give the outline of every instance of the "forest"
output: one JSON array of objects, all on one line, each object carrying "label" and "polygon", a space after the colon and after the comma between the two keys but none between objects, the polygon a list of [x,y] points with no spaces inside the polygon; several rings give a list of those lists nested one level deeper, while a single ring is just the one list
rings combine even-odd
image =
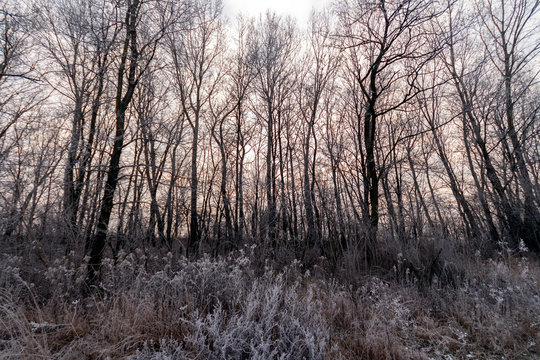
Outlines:
[{"label": "forest", "polygon": [[306,27],[287,16],[268,11],[256,17],[227,15],[222,0],[0,0],[0,358],[22,359],[537,359],[540,349],[540,2],[533,0],[334,0],[325,10],[313,11]]}]

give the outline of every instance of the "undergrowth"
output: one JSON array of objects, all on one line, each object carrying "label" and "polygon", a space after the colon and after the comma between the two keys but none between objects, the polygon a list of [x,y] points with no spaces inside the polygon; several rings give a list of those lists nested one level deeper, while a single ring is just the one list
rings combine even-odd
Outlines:
[{"label": "undergrowth", "polygon": [[196,261],[176,258],[170,253],[162,257],[145,255],[141,250],[129,254],[121,253],[115,261],[109,259],[104,263],[103,281],[94,298],[80,299],[79,290],[84,277],[85,264],[69,254],[51,263],[45,271],[29,266],[28,258],[3,254],[0,263],[0,357],[4,359],[114,359],[118,358],[137,359],[450,359],[535,358],[540,352],[540,322],[539,271],[536,263],[526,258],[502,257],[498,260],[476,260],[469,264],[464,278],[450,286],[435,282],[419,285],[410,274],[390,276],[364,275],[353,281],[338,281],[330,276],[312,275],[297,262],[278,269],[268,266],[257,272],[255,268],[252,248],[237,253],[215,259],[204,257]]}]

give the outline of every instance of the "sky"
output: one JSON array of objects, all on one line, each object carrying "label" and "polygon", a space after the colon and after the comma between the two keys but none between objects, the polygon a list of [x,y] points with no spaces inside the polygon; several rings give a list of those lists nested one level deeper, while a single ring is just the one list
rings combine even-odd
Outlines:
[{"label": "sky", "polygon": [[331,3],[331,0],[223,0],[224,10],[225,14],[231,19],[235,18],[236,14],[241,13],[250,16],[257,16],[269,9],[274,11],[278,14],[289,15],[297,19],[299,26],[304,27],[306,26],[312,9],[321,9]]}]

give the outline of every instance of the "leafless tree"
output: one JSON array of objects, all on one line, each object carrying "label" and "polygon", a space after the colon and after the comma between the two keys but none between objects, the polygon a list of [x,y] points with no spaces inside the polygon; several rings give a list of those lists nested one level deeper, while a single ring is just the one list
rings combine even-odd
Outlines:
[{"label": "leafless tree", "polygon": [[104,192],[97,222],[97,230],[90,247],[90,255],[87,278],[82,292],[86,295],[99,278],[102,258],[106,243],[108,227],[114,203],[114,194],[118,183],[120,171],[120,160],[124,144],[125,124],[129,106],[133,98],[134,93],[142,76],[148,68],[155,55],[158,43],[164,35],[167,24],[164,14],[149,8],[153,3],[139,0],[129,0],[124,7],[119,7],[117,11],[124,11],[126,17],[118,24],[122,29],[116,80],[115,111],[116,126],[112,151],[108,168],[107,177],[104,187]]},{"label": "leafless tree", "polygon": [[221,20],[222,2],[218,1],[196,1],[189,13],[188,30],[174,29],[169,37],[169,45],[172,58],[176,85],[184,115],[192,130],[191,167],[191,184],[188,252],[192,255],[196,256],[199,250],[200,236],[198,205],[199,201],[199,165],[200,161],[199,138],[202,122],[208,119],[210,102],[216,87],[223,76],[218,66],[224,51],[223,44],[223,32]]},{"label": "leafless tree", "polygon": [[261,105],[256,109],[257,117],[265,123],[266,141],[266,168],[265,187],[267,208],[264,221],[265,225],[265,242],[267,246],[275,246],[277,222],[277,205],[276,172],[277,162],[276,135],[282,129],[276,128],[281,115],[285,99],[291,94],[293,83],[293,70],[291,65],[296,48],[296,30],[291,18],[282,18],[268,11],[259,21],[255,29],[256,37],[256,54],[253,58],[253,64],[257,70],[258,75],[255,84],[255,90]]},{"label": "leafless tree", "polygon": [[331,101],[331,94],[329,89],[337,73],[340,57],[332,37],[332,25],[328,13],[312,13],[311,26],[306,54],[302,61],[304,68],[297,87],[298,93],[298,105],[304,125],[303,154],[303,197],[306,221],[306,247],[309,253],[315,251],[316,246],[320,247],[320,229],[315,225],[314,204],[315,198],[313,177],[315,176],[316,150],[311,154],[313,138],[317,135],[315,131],[315,126],[324,113],[323,111],[324,101]]},{"label": "leafless tree", "polygon": [[38,39],[46,52],[47,62],[50,65],[43,76],[54,90],[56,96],[64,97],[69,103],[69,112],[72,118],[66,164],[64,174],[64,215],[70,231],[67,237],[76,239],[79,235],[78,220],[80,200],[84,187],[88,180],[87,172],[94,154],[94,148],[99,115],[105,91],[106,78],[111,61],[113,46],[121,28],[114,26],[114,13],[107,14],[103,4],[93,1],[70,1],[66,0],[53,4],[45,3],[39,4],[40,10],[36,19],[37,29],[46,35]]},{"label": "leafless tree", "polygon": [[358,122],[356,126],[364,186],[364,220],[368,229],[366,248],[366,254],[368,261],[375,258],[374,249],[379,221],[379,180],[384,171],[384,159],[377,159],[377,151],[379,140],[378,123],[385,117],[399,111],[421,91],[417,85],[417,78],[425,65],[435,54],[430,38],[429,22],[441,11],[429,1],[412,1],[390,2],[382,0],[377,2],[359,1],[354,2],[346,1],[341,3],[338,8],[342,29],[340,35],[343,39],[343,47],[348,53],[347,70],[353,83],[351,88],[353,93],[355,112]]}]

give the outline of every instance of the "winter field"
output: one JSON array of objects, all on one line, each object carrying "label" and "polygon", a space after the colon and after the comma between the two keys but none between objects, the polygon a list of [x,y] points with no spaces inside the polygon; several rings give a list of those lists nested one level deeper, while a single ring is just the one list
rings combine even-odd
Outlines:
[{"label": "winter field", "polygon": [[340,274],[332,274],[322,265],[305,272],[300,263],[294,262],[286,266],[266,266],[256,259],[256,248],[247,248],[232,255],[213,260],[207,257],[191,262],[171,254],[146,256],[141,249],[129,255],[120,254],[115,264],[112,259],[105,259],[103,282],[91,298],[81,300],[79,291],[86,269],[71,254],[50,262],[49,255],[36,247],[19,256],[3,253],[0,263],[0,358],[9,359],[291,359],[536,359],[540,351],[540,307],[538,263],[526,257],[504,254],[493,260],[479,259],[455,263],[428,280],[417,260],[400,259],[391,270],[353,276],[344,266]]},{"label": "winter field", "polygon": [[388,360],[540,359],[540,0],[0,0],[0,360],[9,359],[233,359]]}]

